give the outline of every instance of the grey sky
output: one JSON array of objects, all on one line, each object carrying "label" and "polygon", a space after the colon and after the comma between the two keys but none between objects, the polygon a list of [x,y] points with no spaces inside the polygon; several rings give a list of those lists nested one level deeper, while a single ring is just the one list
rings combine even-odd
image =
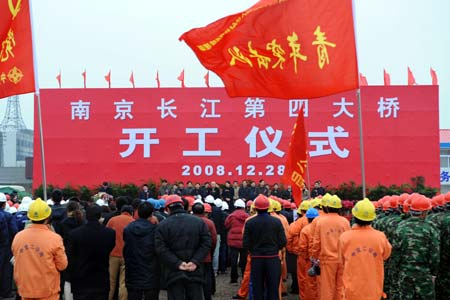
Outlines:
[{"label": "grey sky", "polygon": [[[185,31],[194,27],[201,27],[223,16],[240,11],[254,4],[257,0],[171,0],[159,1],[137,0],[81,0],[77,1],[61,0],[33,0],[33,12],[35,27],[35,35],[40,88],[57,88],[56,75],[61,68],[63,87],[73,88],[82,87],[82,70],[87,69],[88,87],[108,87],[103,77],[111,68],[112,72],[112,87],[130,87],[129,78],[132,69],[137,87],[155,87],[155,76],[158,69],[162,87],[178,87],[179,83],[176,79],[182,68],[186,69],[185,80],[188,87],[204,86],[203,77],[206,72],[187,45],[178,41],[178,37]],[[411,67],[418,84],[431,84],[430,66],[437,71],[440,87],[440,128],[450,128],[450,118],[445,117],[450,111],[450,36],[448,31],[450,27],[450,0],[355,0],[359,68],[371,85],[383,85],[383,67],[390,73],[392,85],[407,85],[407,66]],[[23,116],[28,127],[33,127],[33,103],[31,95],[21,96]],[[211,74],[211,86],[222,86],[221,80]],[[6,109],[6,101],[0,101],[0,121]]]}]

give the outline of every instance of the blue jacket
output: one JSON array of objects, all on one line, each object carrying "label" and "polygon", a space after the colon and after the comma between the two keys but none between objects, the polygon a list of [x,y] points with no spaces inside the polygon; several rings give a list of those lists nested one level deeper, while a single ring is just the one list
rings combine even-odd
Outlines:
[{"label": "blue jacket", "polygon": [[27,212],[17,212],[15,216],[15,220],[17,227],[18,231],[22,231],[25,227],[26,223],[30,220],[29,219],[27,216]]},{"label": "blue jacket", "polygon": [[4,210],[5,209],[0,209],[0,214],[2,214],[4,216],[8,230],[6,234],[5,244],[10,245],[11,245],[14,238],[18,230],[17,229],[17,225],[12,215]]}]

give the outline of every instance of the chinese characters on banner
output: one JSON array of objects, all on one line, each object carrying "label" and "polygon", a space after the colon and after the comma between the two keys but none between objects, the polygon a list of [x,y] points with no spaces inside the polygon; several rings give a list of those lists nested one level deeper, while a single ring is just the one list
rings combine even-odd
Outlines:
[{"label": "chinese characters on banner", "polygon": [[183,34],[180,39],[186,42],[206,68],[216,73],[222,80],[229,95],[233,97],[240,96],[273,97],[287,99],[295,97],[316,98],[358,88],[358,76],[351,0],[336,1],[332,0],[301,0],[273,1],[259,1],[251,8],[243,12],[225,17],[204,27],[193,29]]},{"label": "chinese characters on banner", "polygon": [[[98,185],[102,180],[140,183],[151,179],[157,182],[161,179],[205,182],[210,179],[218,181],[250,179],[255,180],[263,179],[270,183],[280,182],[284,172],[293,125],[300,111],[304,116],[307,139],[308,160],[311,181],[320,179],[326,185],[337,185],[350,180],[361,182],[356,92],[348,92],[313,100],[293,99],[286,101],[261,97],[229,98],[224,89],[218,88],[168,89],[45,89],[41,91],[44,137],[46,147],[48,183],[55,185]],[[389,87],[366,86],[361,88],[367,182],[369,186],[408,183],[413,176],[424,176],[430,186],[439,186],[440,177],[439,166],[438,93],[437,86]],[[38,186],[41,182],[40,161],[35,158],[33,185]],[[40,157],[39,147],[35,147],[34,158]]]},{"label": "chinese characters on banner", "polygon": [[29,4],[28,0],[13,1],[11,0],[5,0],[0,2],[0,98],[24,93],[33,92],[35,88],[33,64],[32,41],[32,36],[30,22],[30,17]]}]

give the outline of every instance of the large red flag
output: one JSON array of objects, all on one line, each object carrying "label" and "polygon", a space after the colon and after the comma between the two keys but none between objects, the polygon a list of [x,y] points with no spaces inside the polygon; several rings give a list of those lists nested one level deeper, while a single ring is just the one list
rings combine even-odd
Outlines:
[{"label": "large red flag", "polygon": [[20,94],[31,92],[35,91],[32,38],[30,19],[29,0],[14,1],[10,0],[8,1],[4,0],[0,2],[0,94],[0,98]]},{"label": "large red flag", "polygon": [[185,69],[183,69],[180,74],[177,78],[177,81],[178,79],[181,83],[181,87],[184,88],[185,88],[185,84],[184,80],[185,78],[184,73],[185,75],[184,70]]},{"label": "large red flag", "polygon": [[104,77],[108,84],[108,88],[111,88],[111,70],[109,70],[108,74],[104,76]]},{"label": "large red flag", "polygon": [[408,65],[408,85],[417,85],[415,78],[410,68],[409,67]]},{"label": "large red flag", "polygon": [[384,74],[384,85],[386,86],[390,86],[391,84],[390,76],[388,72],[387,74],[387,72],[384,68],[383,72],[384,70],[383,76]]},{"label": "large red flag", "polygon": [[203,66],[217,74],[223,81],[229,96],[264,96],[288,99],[295,98],[315,98],[358,88],[358,72],[352,10],[352,0],[284,0],[262,0],[246,11],[225,17],[205,27],[193,29],[183,34],[179,39],[185,41],[195,53]]},{"label": "large red flag", "polygon": [[305,185],[305,181],[304,176],[307,165],[307,145],[304,121],[304,114],[303,110],[299,110],[298,117],[293,129],[287,155],[287,160],[284,173],[282,180],[285,184],[290,184],[292,188],[292,193],[296,204],[298,205],[302,200],[302,191]]},{"label": "large red flag", "polygon": [[360,86],[366,86],[368,85],[367,78],[361,73],[359,73]]},{"label": "large red flag", "polygon": [[430,72],[432,79],[432,85],[438,85],[438,80],[436,71],[431,68],[430,67]]}]

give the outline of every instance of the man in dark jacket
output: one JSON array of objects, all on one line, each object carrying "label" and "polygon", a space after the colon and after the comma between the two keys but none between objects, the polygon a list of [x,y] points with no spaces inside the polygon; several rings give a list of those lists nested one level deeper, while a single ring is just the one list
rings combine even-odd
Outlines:
[{"label": "man in dark jacket", "polygon": [[109,255],[115,245],[115,234],[114,230],[102,226],[99,221],[102,213],[102,208],[96,206],[86,208],[86,218],[88,223],[70,232],[69,237],[69,247],[68,251],[69,265],[69,272],[71,280],[71,288],[74,296],[74,300],[107,300],[110,287],[109,276]]},{"label": "man in dark jacket", "polygon": [[231,185],[230,181],[226,181],[225,184],[224,188],[222,190],[221,197],[223,201],[227,202],[231,211],[235,210],[234,209],[233,203],[234,203],[233,199],[234,195],[234,190],[232,186]]},{"label": "man in dark jacket", "polygon": [[178,195],[170,195],[166,200],[166,206],[169,211],[169,217],[160,223],[156,229],[155,238],[155,243],[156,251],[160,258],[163,265],[166,277],[164,279],[167,284],[168,300],[199,300],[203,299],[204,267],[202,263],[211,248],[211,238],[207,226],[204,221],[197,217],[188,214],[183,208],[183,201]]},{"label": "man in dark jacket", "polygon": [[144,200],[146,200],[150,198],[154,198],[155,196],[153,192],[153,191],[150,190],[147,184],[145,184],[142,186],[142,190],[139,193],[139,199]]},{"label": "man in dark jacket", "polygon": [[279,295],[278,289],[281,277],[281,263],[279,255],[279,250],[286,246],[286,236],[282,224],[280,220],[271,216],[267,212],[269,205],[269,200],[263,195],[259,195],[255,200],[254,206],[258,213],[256,217],[249,219],[246,223],[244,228],[243,247],[250,251],[251,263],[251,280],[253,287],[253,299],[279,300]]},{"label": "man in dark jacket", "polygon": [[316,197],[325,195],[326,191],[325,190],[321,185],[321,181],[317,181],[314,183],[314,187],[311,192],[311,198],[316,198]]},{"label": "man in dark jacket", "polygon": [[129,224],[124,230],[124,246],[123,253],[125,261],[125,278],[128,295],[128,300],[158,300],[159,296],[159,288],[160,276],[159,263],[157,259],[155,251],[154,236],[157,225],[150,222],[149,219],[152,215],[154,208],[149,202],[142,202],[138,208],[138,213],[139,219]]},{"label": "man in dark jacket", "polygon": [[63,200],[63,194],[61,190],[57,189],[55,189],[54,191],[53,189],[51,200],[53,201],[52,212],[51,216],[50,221],[51,226],[54,228],[55,232],[62,236],[62,231],[61,224],[63,220],[67,217],[67,211],[65,206],[61,205],[61,201]]}]

